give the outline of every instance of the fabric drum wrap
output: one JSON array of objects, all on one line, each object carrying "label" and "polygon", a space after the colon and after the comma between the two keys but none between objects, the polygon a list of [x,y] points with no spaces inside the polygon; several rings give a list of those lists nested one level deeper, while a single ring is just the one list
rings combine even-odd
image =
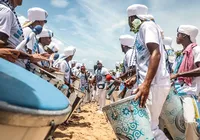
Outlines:
[{"label": "fabric drum wrap", "polygon": [[170,92],[163,106],[163,108],[160,116],[162,119],[165,126],[174,140],[184,140],[185,138],[185,127],[183,113],[183,108],[182,104],[181,99],[175,92],[175,90],[173,86],[170,90]]},{"label": "fabric drum wrap", "polygon": [[133,101],[135,95],[128,97],[116,102],[106,106],[103,109],[103,111],[106,115],[118,139],[119,138],[121,140],[153,140],[154,138],[151,130],[148,113],[147,112],[145,108],[139,108],[139,101]]}]

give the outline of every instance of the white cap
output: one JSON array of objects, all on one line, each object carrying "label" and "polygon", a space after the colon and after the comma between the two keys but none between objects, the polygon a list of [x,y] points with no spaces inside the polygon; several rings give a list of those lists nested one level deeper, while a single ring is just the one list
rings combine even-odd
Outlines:
[{"label": "white cap", "polygon": [[133,47],[134,43],[135,40],[133,36],[129,35],[121,35],[119,39],[121,44],[125,46],[132,47]]},{"label": "white cap", "polygon": [[71,63],[72,64],[76,64],[78,62],[76,60],[72,60]]},{"label": "white cap", "polygon": [[70,56],[73,56],[75,54],[76,50],[76,48],[72,46],[67,47],[64,51],[64,54],[66,58]]},{"label": "white cap", "polygon": [[168,37],[164,37],[163,41],[164,45],[166,45],[171,46],[172,44],[172,38]]},{"label": "white cap", "polygon": [[178,32],[181,33],[185,34],[189,36],[190,36],[190,38],[191,42],[196,43],[196,38],[198,34],[198,28],[192,25],[180,25],[178,29]]},{"label": "white cap", "polygon": [[37,21],[46,21],[46,19],[48,16],[47,10],[46,12],[44,9],[37,7],[33,7],[35,8],[30,8],[28,11],[28,20],[32,22]]},{"label": "white cap", "polygon": [[53,32],[50,30],[43,28],[42,32],[38,35],[37,36],[38,40],[39,38],[48,37],[53,37]]},{"label": "white cap", "polygon": [[120,62],[116,62],[115,66],[118,67],[120,66]]},{"label": "white cap", "polygon": [[138,4],[134,4],[130,6],[127,8],[128,17],[136,15],[137,17],[143,20],[144,20],[148,12],[148,8],[144,5]]},{"label": "white cap", "polygon": [[83,65],[80,63],[76,63],[75,67],[77,68],[77,69],[81,67]]},{"label": "white cap", "polygon": [[99,63],[102,64],[103,63],[102,60],[98,60],[97,63],[98,65]]},{"label": "white cap", "polygon": [[51,42],[47,47],[55,53],[57,51],[59,51],[59,48],[55,43]]}]

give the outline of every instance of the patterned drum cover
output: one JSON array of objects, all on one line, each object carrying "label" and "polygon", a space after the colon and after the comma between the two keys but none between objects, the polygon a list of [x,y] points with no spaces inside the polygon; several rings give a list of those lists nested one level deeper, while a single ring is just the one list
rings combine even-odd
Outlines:
[{"label": "patterned drum cover", "polygon": [[180,97],[175,93],[174,87],[172,87],[168,96],[163,106],[163,107],[160,118],[163,119],[164,124],[172,137],[175,140],[185,140],[185,129],[183,113],[183,108]]},{"label": "patterned drum cover", "polygon": [[137,101],[133,101],[134,96],[135,95],[131,96],[116,102],[112,104],[108,105],[103,108],[103,111],[106,115],[118,139],[123,140],[152,140],[154,139],[153,135],[151,131],[149,119],[147,112],[145,108],[139,108],[139,102]]}]

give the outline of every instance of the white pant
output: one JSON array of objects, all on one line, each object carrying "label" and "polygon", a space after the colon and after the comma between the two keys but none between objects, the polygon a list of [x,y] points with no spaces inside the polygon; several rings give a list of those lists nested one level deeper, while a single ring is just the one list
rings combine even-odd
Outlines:
[{"label": "white pant", "polygon": [[151,129],[154,136],[155,140],[168,140],[168,139],[165,135],[159,128],[158,126],[159,122],[159,117],[161,113],[163,105],[170,90],[170,85],[168,86],[159,86],[155,85],[150,87],[150,93],[147,102],[147,109],[149,114],[151,126]]},{"label": "white pant", "polygon": [[98,101],[100,108],[98,109],[102,111],[102,108],[105,106],[106,102],[106,90],[104,89],[98,89],[97,87]]},{"label": "white pant", "polygon": [[187,96],[181,96],[181,98],[183,105],[183,113],[185,122],[185,126],[186,130],[185,132],[186,140],[199,140],[199,134],[197,132],[196,128],[197,126],[195,118],[195,111],[192,98],[190,95],[185,95]]}]

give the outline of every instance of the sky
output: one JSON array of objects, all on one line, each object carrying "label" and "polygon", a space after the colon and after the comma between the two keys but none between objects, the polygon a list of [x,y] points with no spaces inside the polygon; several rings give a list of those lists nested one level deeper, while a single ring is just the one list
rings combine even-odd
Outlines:
[{"label": "sky", "polygon": [[[149,14],[153,15],[155,19],[157,24],[159,24],[164,31],[165,36],[173,38],[173,43],[172,47],[176,50],[180,50],[182,46],[176,44],[176,32],[179,25],[186,24],[194,25],[200,29],[200,0],[23,0],[23,5],[16,8],[16,12],[19,14],[19,18],[22,24],[26,20],[27,16],[27,9],[34,7],[40,7],[44,9],[48,12],[48,15],[46,27],[54,32],[55,37],[53,40],[61,49],[61,54],[65,47],[71,46],[75,46],[77,49],[74,59],[79,62],[84,63],[89,68],[93,68],[93,67],[97,60],[102,60],[103,64],[106,68],[110,69],[115,67],[115,62],[123,60],[124,55],[121,51],[121,48],[119,40],[120,35],[126,34],[135,35],[130,32],[127,20],[127,13],[126,11],[127,7],[133,4],[142,4],[146,5],[149,9]],[[197,43],[200,43],[200,34],[197,38]]]}]

